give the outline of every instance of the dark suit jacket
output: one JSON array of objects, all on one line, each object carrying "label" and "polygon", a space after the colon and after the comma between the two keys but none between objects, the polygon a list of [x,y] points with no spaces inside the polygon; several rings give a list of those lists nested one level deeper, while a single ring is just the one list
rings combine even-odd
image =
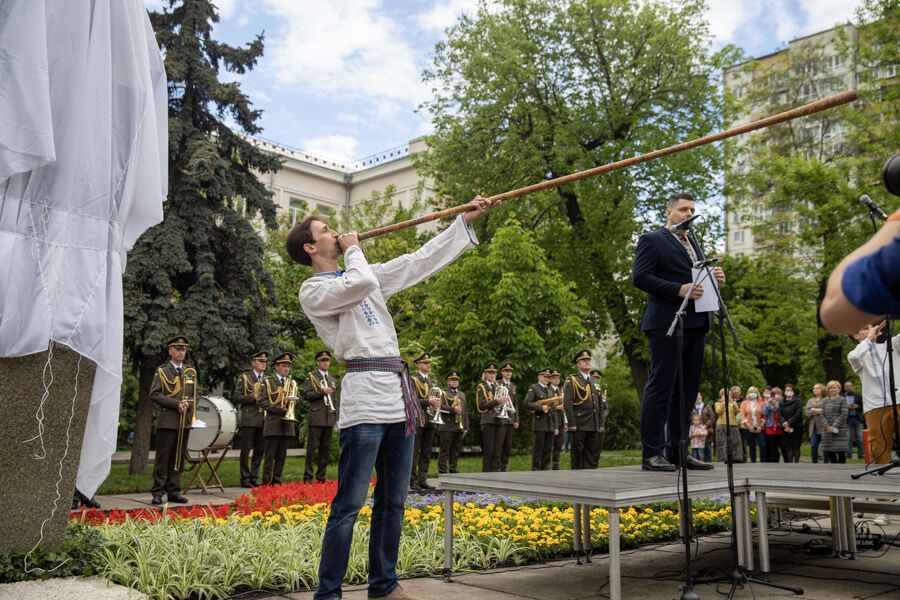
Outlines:
[{"label": "dark suit jacket", "polygon": [[[564,406],[569,427],[576,426],[578,431],[599,432],[599,426],[600,396],[592,380],[585,381],[580,374],[574,374],[567,377],[563,385]],[[587,397],[583,401],[579,398],[586,393]],[[575,390],[577,385],[579,389]]]},{"label": "dark suit jacket", "polygon": [[555,407],[548,407],[545,412],[545,407],[536,404],[537,401],[549,398],[553,396],[553,394],[549,387],[540,386],[540,383],[535,383],[529,389],[525,396],[524,403],[529,410],[534,412],[533,429],[536,432],[551,432],[557,428],[555,414]]},{"label": "dark suit jacket", "polygon": [[[287,412],[286,399],[279,399],[279,393],[282,386],[277,375],[269,375],[264,380],[261,392],[260,405],[265,409],[265,418],[263,432],[263,437],[275,437],[279,436],[296,437],[296,428],[294,422],[282,420]],[[295,414],[300,412],[300,406],[295,406]]]},{"label": "dark suit jacket", "polygon": [[[235,405],[238,405],[240,421],[241,428],[258,427],[263,427],[264,417],[264,411],[253,395],[253,389],[256,382],[256,376],[255,371],[251,370],[241,374],[236,380],[234,392],[232,396],[232,400]],[[260,398],[264,392],[261,385]]]},{"label": "dark suit jacket", "polygon": [[[177,430],[181,422],[181,414],[178,410],[178,406],[184,394],[183,385],[183,375],[179,377],[170,361],[165,364],[160,365],[154,375],[149,392],[150,399],[157,406],[156,430],[171,429]],[[184,423],[186,427],[190,425],[191,412],[189,407]],[[193,398],[193,392],[189,387],[188,391]],[[182,368],[191,367],[187,363]],[[198,400],[200,395],[198,390]]]},{"label": "dark suit jacket", "polygon": [[457,420],[457,416],[453,410],[453,406],[455,399],[459,399],[462,410],[459,416],[463,426],[462,431],[468,430],[469,424],[465,394],[457,388],[455,391],[449,387],[443,392],[441,409],[445,412],[441,415],[445,425],[438,426],[438,430],[442,432],[454,432],[461,431]]},{"label": "dark suit jacket", "polygon": [[420,428],[425,429],[434,429],[435,425],[432,421],[432,417],[429,412],[430,405],[428,401],[429,393],[431,389],[438,386],[438,381],[429,374],[425,374],[417,370],[414,374],[410,375],[410,379],[413,384],[412,389],[413,397],[419,404],[421,414],[424,415],[424,425]]},{"label": "dark suit jacket", "polygon": [[[667,329],[674,319],[682,300],[678,295],[681,285],[691,282],[691,271],[692,263],[686,250],[670,231],[663,226],[656,230],[640,236],[637,245],[632,275],[634,286],[648,293],[648,303],[642,319],[641,330]],[[694,308],[694,300],[688,302],[684,323],[685,329],[696,328],[709,329],[709,315],[705,313],[695,313]],[[699,260],[704,258],[700,248],[689,238]]]},{"label": "dark suit jacket", "polygon": [[337,380],[330,373],[326,373],[327,384],[335,390],[331,395],[332,403],[336,410],[332,411],[325,405],[325,395],[321,388],[321,376],[318,369],[308,374],[305,392],[305,398],[309,405],[307,416],[307,425],[315,427],[334,427],[339,413],[339,391],[337,387]]}]

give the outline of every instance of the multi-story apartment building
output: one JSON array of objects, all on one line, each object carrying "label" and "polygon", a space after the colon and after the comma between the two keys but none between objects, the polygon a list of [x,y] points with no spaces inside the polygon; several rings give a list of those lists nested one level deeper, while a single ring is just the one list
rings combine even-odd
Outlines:
[{"label": "multi-story apartment building", "polygon": [[425,202],[432,196],[431,181],[418,175],[411,156],[426,149],[424,138],[418,138],[404,145],[356,161],[346,162],[321,157],[262,138],[252,138],[253,143],[282,157],[284,166],[277,172],[259,176],[272,192],[279,214],[289,213],[292,223],[309,211],[329,215],[347,215],[362,202],[372,197],[373,193],[383,194],[391,185],[394,190],[393,202],[409,207],[418,195]]},{"label": "multi-story apartment building", "polygon": [[[724,76],[724,89],[744,104],[744,111],[728,126],[733,127],[845,90],[857,88],[858,76],[847,53],[841,51],[842,43],[838,30],[834,28],[789,41],[787,48],[728,68]],[[765,250],[774,235],[789,235],[800,229],[789,207],[771,207],[759,197],[725,197],[726,252],[732,255],[751,255]],[[840,153],[844,128],[837,119],[837,112],[828,117],[798,119],[791,124],[797,152],[808,157],[814,156],[826,162]],[[726,185],[731,177],[747,173],[752,165],[746,153],[740,151],[754,138],[769,143],[773,134],[770,130],[762,130],[737,139],[736,159],[726,166]],[[856,42],[857,31],[851,24],[841,27],[846,42],[852,46]],[[760,234],[759,223],[769,224]]]}]

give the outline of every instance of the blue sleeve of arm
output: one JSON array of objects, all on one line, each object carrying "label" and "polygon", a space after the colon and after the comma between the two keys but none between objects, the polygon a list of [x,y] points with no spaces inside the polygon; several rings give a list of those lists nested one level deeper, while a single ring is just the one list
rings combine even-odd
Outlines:
[{"label": "blue sleeve of arm", "polygon": [[656,271],[658,258],[656,246],[645,234],[640,237],[637,244],[632,274],[632,279],[635,286],[645,292],[659,296],[676,300],[682,284],[670,281],[657,276]]},{"label": "blue sleeve of arm", "polygon": [[860,258],[849,265],[843,275],[841,285],[843,293],[850,303],[862,311],[877,315],[888,314],[893,317],[900,316],[900,237],[896,237],[892,242],[872,254]]}]

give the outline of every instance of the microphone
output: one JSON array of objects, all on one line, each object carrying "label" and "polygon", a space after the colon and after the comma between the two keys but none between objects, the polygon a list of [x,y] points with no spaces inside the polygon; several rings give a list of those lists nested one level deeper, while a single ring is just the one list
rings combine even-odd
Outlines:
[{"label": "microphone", "polygon": [[712,257],[706,259],[698,260],[693,263],[693,268],[699,269],[707,267],[715,264],[719,262],[719,257]]},{"label": "microphone", "polygon": [[888,216],[884,212],[868,195],[862,195],[859,200],[861,204],[867,207],[867,208],[871,214],[883,220],[887,220]]},{"label": "microphone", "polygon": [[700,213],[688,218],[677,224],[670,226],[669,229],[671,232],[675,233],[691,228],[693,222],[701,217]]}]

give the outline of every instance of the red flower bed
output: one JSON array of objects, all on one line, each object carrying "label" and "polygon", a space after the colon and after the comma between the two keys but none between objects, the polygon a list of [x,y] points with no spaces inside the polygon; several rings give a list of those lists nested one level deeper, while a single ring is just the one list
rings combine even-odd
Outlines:
[{"label": "red flower bed", "polygon": [[276,511],[279,507],[301,504],[331,503],[337,491],[337,480],[323,483],[290,483],[261,486],[253,489],[251,493],[242,495],[236,498],[233,506],[236,513],[241,514],[249,514],[256,510],[264,513],[268,511]]},{"label": "red flower bed", "polygon": [[253,489],[252,492],[238,496],[232,504],[215,506],[203,505],[196,505],[189,507],[171,507],[166,510],[151,508],[106,511],[95,509],[83,509],[71,512],[69,520],[82,521],[88,525],[97,525],[108,521],[114,524],[122,523],[127,518],[134,520],[158,521],[166,517],[177,519],[185,519],[207,517],[225,518],[231,514],[244,515],[257,511],[263,512],[274,511],[283,506],[303,504],[331,503],[337,491],[337,481],[328,481],[324,483],[290,483],[261,486]]}]

